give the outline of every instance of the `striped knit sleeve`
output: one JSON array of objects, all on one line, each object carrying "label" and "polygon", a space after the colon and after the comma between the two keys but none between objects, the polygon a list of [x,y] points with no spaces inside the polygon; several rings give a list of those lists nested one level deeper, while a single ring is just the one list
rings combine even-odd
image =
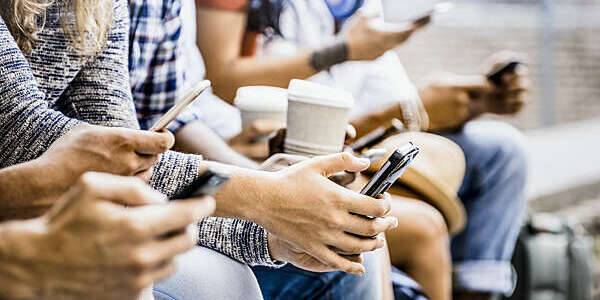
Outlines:
[{"label": "striped knit sleeve", "polygon": [[69,118],[60,113],[49,108],[47,103],[44,99],[44,94],[38,89],[36,80],[26,60],[9,31],[4,21],[0,17],[0,153],[0,167],[5,167],[33,159],[39,156],[57,139],[73,127],[79,124],[79,122]]},{"label": "striped knit sleeve", "polygon": [[114,1],[114,9],[113,22],[108,34],[105,48],[92,59],[85,63],[60,98],[68,99],[58,102],[66,102],[70,104],[74,111],[73,117],[94,124],[115,127],[139,128],[132,99],[129,81],[128,61],[129,29],[129,14],[127,1]]},{"label": "striped knit sleeve", "polygon": [[[268,250],[267,230],[252,222],[234,219],[212,217],[203,219],[199,224],[199,245],[215,250],[241,262],[251,265],[280,266],[281,262],[273,261]],[[154,188],[164,193],[171,199],[176,199],[181,192],[192,183],[201,170],[201,156],[184,154],[168,150],[161,158],[155,167],[149,184]]]}]

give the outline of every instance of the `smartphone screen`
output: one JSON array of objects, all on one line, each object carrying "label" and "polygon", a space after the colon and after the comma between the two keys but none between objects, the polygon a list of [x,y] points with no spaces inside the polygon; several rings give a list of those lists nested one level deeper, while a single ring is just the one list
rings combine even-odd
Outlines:
[{"label": "smartphone screen", "polygon": [[204,91],[211,86],[211,82],[209,80],[205,80],[186,93],[184,97],[176,101],[176,104],[153,125],[149,130],[156,132],[160,131],[163,129],[171,122],[190,104]]},{"label": "smartphone screen", "polygon": [[419,148],[410,143],[398,149],[396,149],[388,159],[365,186],[360,193],[368,196],[375,197],[386,192],[400,177],[419,152]]}]

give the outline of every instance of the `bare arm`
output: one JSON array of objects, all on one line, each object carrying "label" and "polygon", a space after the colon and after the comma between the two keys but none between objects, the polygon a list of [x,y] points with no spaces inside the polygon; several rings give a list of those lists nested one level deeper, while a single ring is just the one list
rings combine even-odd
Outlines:
[{"label": "bare arm", "polygon": [[176,132],[176,150],[187,153],[198,153],[203,155],[206,159],[237,166],[252,169],[258,168],[258,164],[233,150],[227,143],[218,136],[209,128],[200,122],[196,121],[187,124]]},{"label": "bare arm", "polygon": [[251,85],[268,85],[286,88],[292,78],[305,79],[317,73],[310,65],[310,53],[306,52],[287,58],[278,58],[272,57],[268,58],[240,57],[242,41],[246,26],[247,17],[243,11],[228,11],[203,7],[197,9],[197,44],[204,58],[207,71],[207,76],[213,83],[213,89],[215,94],[232,104],[237,87]]},{"label": "bare arm", "polygon": [[18,218],[27,218],[36,217],[45,212],[68,187],[72,182],[69,180],[62,180],[62,172],[55,172],[58,166],[54,166],[49,162],[38,159],[22,164],[0,170],[0,220],[4,220]]}]

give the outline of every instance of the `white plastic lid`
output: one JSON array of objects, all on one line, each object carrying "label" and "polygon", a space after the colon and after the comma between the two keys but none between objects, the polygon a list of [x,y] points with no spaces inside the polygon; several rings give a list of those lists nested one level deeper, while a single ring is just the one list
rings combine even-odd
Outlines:
[{"label": "white plastic lid", "polygon": [[320,105],[347,108],[353,108],[354,102],[352,94],[343,90],[334,88],[305,80],[294,79],[290,81],[288,88],[288,99],[294,101],[309,103]]},{"label": "white plastic lid", "polygon": [[247,86],[245,87],[238,88],[234,102],[237,107],[243,110],[252,111],[282,112],[287,111],[287,93],[286,89],[268,86]]}]

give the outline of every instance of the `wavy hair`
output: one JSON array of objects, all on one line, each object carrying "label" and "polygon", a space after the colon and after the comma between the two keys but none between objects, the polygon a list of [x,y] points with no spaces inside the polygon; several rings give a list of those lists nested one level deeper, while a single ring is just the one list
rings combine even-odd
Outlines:
[{"label": "wavy hair", "polygon": [[75,50],[82,56],[93,56],[104,49],[112,20],[113,0],[5,0],[7,4],[0,8],[0,13],[11,33],[22,51],[29,52],[33,49],[37,38],[36,34],[42,29],[45,23],[47,8],[56,1],[61,3],[61,25]]}]

